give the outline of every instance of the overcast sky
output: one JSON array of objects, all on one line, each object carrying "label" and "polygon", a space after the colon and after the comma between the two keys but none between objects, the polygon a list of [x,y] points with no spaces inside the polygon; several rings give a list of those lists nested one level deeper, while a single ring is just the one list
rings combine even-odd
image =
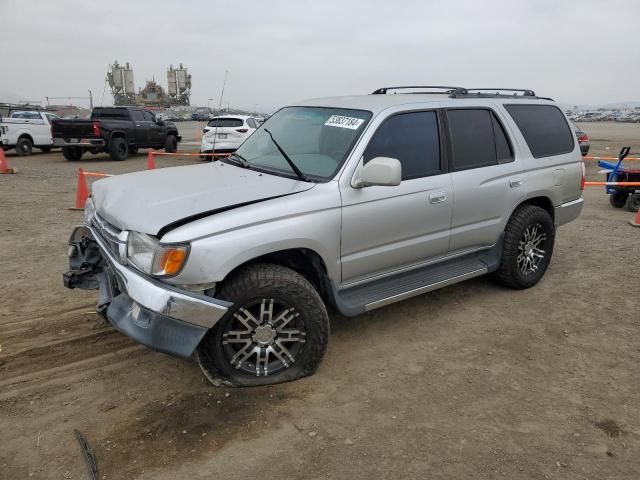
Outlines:
[{"label": "overcast sky", "polygon": [[[16,99],[40,100],[47,96],[85,96],[90,88],[98,105],[102,97],[108,65],[115,60],[132,64],[137,89],[154,76],[166,88],[166,67],[183,62],[192,75],[192,104],[217,104],[226,68],[229,74],[225,99],[234,107],[267,111],[305,98],[370,92],[380,86],[420,84],[531,88],[562,103],[589,104],[640,100],[640,1],[559,1],[412,1],[285,0],[203,1],[140,1],[0,0],[0,101]],[[104,95],[104,105],[113,103],[108,87]]]}]

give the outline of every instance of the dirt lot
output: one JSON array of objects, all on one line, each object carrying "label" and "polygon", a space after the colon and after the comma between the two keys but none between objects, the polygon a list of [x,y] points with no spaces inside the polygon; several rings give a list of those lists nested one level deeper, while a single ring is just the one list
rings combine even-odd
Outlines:
[{"label": "dirt lot", "polygon": [[[66,209],[73,204],[77,167],[117,174],[145,168],[144,153],[119,164],[99,155],[72,164],[56,152],[24,158],[8,157],[18,175],[0,175],[0,432],[0,479],[87,479],[74,429],[80,430],[95,447],[102,479],[390,478],[469,479],[640,479],[640,311],[640,231],[627,225],[633,214],[612,208],[600,188],[585,192],[586,204],[581,219],[559,230],[552,266],[539,286],[523,292],[506,291],[484,277],[425,295],[352,319],[333,317],[331,344],[319,373],[308,379],[274,387],[239,390],[215,389],[205,384],[195,364],[144,349],[101,322],[93,310],[95,294],[63,289],[60,275],[66,268],[66,242],[71,226],[81,220],[81,213]],[[581,125],[591,138],[593,154],[615,153],[622,145],[632,145],[632,155],[640,155],[640,124],[590,124]],[[195,151],[200,124],[180,124],[181,133],[192,143],[181,148]],[[194,163],[199,160],[163,160],[158,163],[169,165]],[[589,179],[601,179],[594,164],[589,166]]]}]

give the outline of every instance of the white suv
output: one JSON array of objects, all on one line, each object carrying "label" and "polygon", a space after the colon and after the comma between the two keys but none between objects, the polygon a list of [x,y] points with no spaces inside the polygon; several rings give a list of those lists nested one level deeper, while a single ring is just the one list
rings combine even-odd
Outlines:
[{"label": "white suv", "polygon": [[255,118],[249,116],[237,115],[226,115],[211,118],[207,125],[203,130],[203,135],[200,149],[200,153],[216,153],[233,152],[257,129],[259,124]]}]

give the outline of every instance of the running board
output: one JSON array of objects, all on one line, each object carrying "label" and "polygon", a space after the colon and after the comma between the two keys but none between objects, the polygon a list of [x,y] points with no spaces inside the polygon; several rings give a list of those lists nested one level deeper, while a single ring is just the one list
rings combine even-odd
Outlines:
[{"label": "running board", "polygon": [[334,292],[335,304],[342,315],[351,316],[356,315],[396,302],[488,273],[496,268],[497,264],[493,260],[492,255],[486,255],[487,251],[482,254],[472,254],[383,278],[364,284]]}]

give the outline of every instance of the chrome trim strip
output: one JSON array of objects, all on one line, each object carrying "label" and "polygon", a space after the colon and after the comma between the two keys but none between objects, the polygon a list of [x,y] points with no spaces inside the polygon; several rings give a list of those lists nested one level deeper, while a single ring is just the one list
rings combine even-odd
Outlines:
[{"label": "chrome trim strip", "polygon": [[369,311],[415,296],[466,280],[472,278],[488,273],[488,268],[485,267],[480,269],[476,270],[444,280],[389,297],[370,303],[365,305],[365,311]]},{"label": "chrome trim strip", "polygon": [[227,302],[195,294],[187,293],[144,276],[120,264],[104,243],[104,239],[94,233],[94,227],[88,226],[103,254],[105,255],[126,293],[131,299],[150,310],[188,323],[208,328],[213,327],[226,313],[231,304]]}]

